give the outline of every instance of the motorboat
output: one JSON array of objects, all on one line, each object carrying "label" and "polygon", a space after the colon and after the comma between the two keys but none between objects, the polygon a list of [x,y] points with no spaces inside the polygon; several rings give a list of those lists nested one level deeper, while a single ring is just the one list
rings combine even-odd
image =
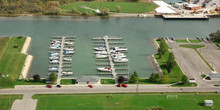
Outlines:
[{"label": "motorboat", "polygon": [[94,50],[100,51],[104,51],[107,50],[103,47],[95,47]]},{"label": "motorboat", "polygon": [[73,51],[64,51],[64,54],[73,54],[75,52]]},{"label": "motorboat", "polygon": [[113,60],[113,61],[117,63],[121,63],[128,62],[128,59],[126,58],[117,58]]},{"label": "motorboat", "polygon": [[52,56],[48,58],[51,60],[56,60],[60,58],[57,56]]},{"label": "motorboat", "polygon": [[111,72],[111,68],[109,67],[100,67],[102,68],[98,68],[96,69],[100,71]]},{"label": "motorboat", "polygon": [[67,47],[69,48],[65,48],[62,50],[75,50],[71,47]]},{"label": "motorboat", "polygon": [[59,61],[57,60],[50,60],[50,63],[59,63]]},{"label": "motorboat", "polygon": [[60,69],[56,68],[49,68],[48,71],[58,71]]},{"label": "motorboat", "polygon": [[54,45],[56,46],[50,46],[50,49],[60,49],[60,46]]},{"label": "motorboat", "polygon": [[96,54],[95,58],[107,58],[109,56],[107,55]]},{"label": "motorboat", "polygon": [[64,61],[72,61],[72,58],[70,57],[66,57],[68,58],[63,58]]},{"label": "motorboat", "polygon": [[65,71],[61,73],[63,74],[61,75],[72,75],[73,73],[74,72],[70,72],[66,71],[68,72]]},{"label": "motorboat", "polygon": [[59,53],[57,52],[50,52],[50,55],[53,56],[59,55]]},{"label": "motorboat", "polygon": [[67,41],[69,42],[64,42],[65,45],[73,45],[74,43],[75,42],[71,42]]},{"label": "motorboat", "polygon": [[93,53],[98,54],[106,55],[109,54],[105,51],[96,51]]},{"label": "motorboat", "polygon": [[125,55],[121,53],[119,54],[112,54],[112,58],[114,59],[121,58],[126,58],[126,55]]},{"label": "motorboat", "polygon": [[115,52],[127,51],[129,49],[125,48],[114,47],[114,48],[110,51],[114,53]]}]

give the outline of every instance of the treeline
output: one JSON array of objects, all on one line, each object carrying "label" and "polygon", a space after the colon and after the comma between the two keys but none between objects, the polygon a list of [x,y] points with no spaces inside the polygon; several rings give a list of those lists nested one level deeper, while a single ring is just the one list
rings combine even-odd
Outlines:
[{"label": "treeline", "polygon": [[74,0],[0,0],[0,13],[3,14],[18,14],[35,13],[40,13],[45,14],[56,15],[61,13],[60,5],[66,4],[69,3],[76,1]]}]

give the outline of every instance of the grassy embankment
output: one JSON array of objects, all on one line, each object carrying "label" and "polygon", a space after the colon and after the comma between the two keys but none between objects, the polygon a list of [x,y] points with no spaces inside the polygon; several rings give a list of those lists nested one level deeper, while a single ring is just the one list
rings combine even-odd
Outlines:
[{"label": "grassy embankment", "polygon": [[212,42],[219,48],[216,50],[220,50],[220,42]]},{"label": "grassy embankment", "polygon": [[[33,97],[34,99],[38,99],[37,110],[49,110],[53,109],[58,110],[70,110],[68,109],[75,110],[144,110],[149,107],[154,106],[158,106],[158,105],[168,109],[169,110],[182,110],[208,110],[211,108],[209,107],[205,107],[204,104],[204,100],[213,100],[214,102],[214,107],[212,107],[216,110],[220,109],[220,95],[217,94],[199,93],[199,95],[195,95],[195,93],[169,93],[162,95],[164,94],[154,93],[139,93],[138,95],[136,94],[81,94],[57,95],[46,94],[44,95],[34,95]],[[190,106],[185,106],[188,105]]]},{"label": "grassy embankment", "polygon": [[0,109],[3,110],[10,110],[14,101],[17,99],[22,99],[22,95],[0,95]]},{"label": "grassy embankment", "polygon": [[[164,73],[168,73],[169,83],[175,83],[181,81],[181,79],[183,75],[183,73],[179,67],[177,63],[172,69],[170,73],[169,74],[167,70],[166,63],[167,63],[170,52],[168,50],[162,57],[160,60],[159,55],[160,54],[155,54],[155,57],[160,67],[163,72]],[[166,43],[166,48],[170,48],[169,47]],[[157,42],[160,46],[160,41],[158,41]]]},{"label": "grassy embankment", "polygon": [[174,40],[178,43],[200,43],[203,41],[196,39],[189,39],[189,42],[185,39],[178,39]]},{"label": "grassy embankment", "polygon": [[116,12],[116,7],[117,5],[120,6],[121,11],[119,12],[122,13],[146,13],[151,11],[155,11],[153,10],[157,7],[156,5],[152,3],[138,2],[99,2],[96,1],[92,2],[79,2],[63,5],[60,7],[64,12],[71,13],[73,7],[77,9],[81,12],[85,12],[86,11],[90,13],[91,14],[95,14],[95,12],[93,11],[91,11],[87,9],[81,8],[81,6],[86,6],[93,9],[97,9],[101,10],[105,8],[107,8],[111,11],[109,12]]},{"label": "grassy embankment", "polygon": [[[115,84],[115,80],[113,79],[99,79],[101,80],[101,84]],[[150,82],[149,79],[139,79],[138,82],[138,84],[158,84],[156,83]],[[137,83],[126,82],[128,83],[124,83],[127,84],[135,84]]]},{"label": "grassy embankment", "polygon": [[213,72],[214,70],[212,67],[206,60],[198,51],[197,49],[200,48],[206,47],[203,45],[180,45],[180,47],[190,48],[195,50],[196,52],[202,59]]},{"label": "grassy embankment", "polygon": [[[0,71],[1,75],[0,84],[0,88],[10,87],[14,87],[14,83],[16,79],[18,79],[19,76],[23,67],[24,61],[25,63],[26,55],[21,53],[20,53],[24,43],[26,39],[25,37],[20,38],[20,39],[17,37],[8,38],[10,37],[5,37],[0,39],[0,52],[1,52],[0,56],[2,56],[0,60]],[[3,77],[4,75],[5,77],[5,78]]]}]

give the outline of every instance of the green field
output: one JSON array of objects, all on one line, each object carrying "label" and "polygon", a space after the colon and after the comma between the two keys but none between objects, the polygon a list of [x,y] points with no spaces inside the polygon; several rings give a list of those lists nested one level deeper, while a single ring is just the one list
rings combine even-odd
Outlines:
[{"label": "green field", "polygon": [[199,86],[195,83],[188,83],[190,82],[183,84],[184,83],[180,83],[171,85],[173,87],[194,87]]},{"label": "green field", "polygon": [[196,49],[205,47],[205,45],[178,45],[181,47],[194,49],[197,53],[207,65],[213,72],[214,70],[212,67],[200,53],[200,52]]},{"label": "green field", "polygon": [[168,109],[169,110],[210,110],[210,107],[207,107],[203,106],[204,99],[205,100],[213,100],[214,102],[214,108],[215,110],[219,110],[220,108],[220,95],[214,94],[202,94],[196,95],[192,93],[190,94],[179,94],[177,95],[173,93],[171,94],[164,95],[158,94],[107,94],[85,94],[63,95],[37,95],[33,96],[34,99],[38,99],[37,110],[145,110],[147,107],[158,106],[158,105]]},{"label": "green field", "polygon": [[103,84],[115,84],[115,80],[113,79],[100,79],[102,85]]},{"label": "green field", "polygon": [[175,41],[178,43],[190,43],[185,39],[176,39]]},{"label": "green field", "polygon": [[17,99],[22,99],[22,95],[0,95],[0,110],[10,110],[14,101]]},{"label": "green field", "polygon": [[61,79],[61,85],[64,85],[75,84],[75,80],[73,79]]},{"label": "green field", "polygon": [[[24,43],[26,39],[24,36],[22,39],[18,39],[18,37],[12,37],[8,38],[4,38],[9,40],[5,40],[3,41],[8,43],[5,43],[4,48],[5,50],[0,61],[0,71],[1,75],[7,75],[9,76],[5,78],[1,77],[0,84],[0,88],[4,88],[6,86],[10,86],[11,81],[15,81],[16,78],[17,80],[23,67],[24,61],[25,63],[26,55],[21,53],[20,53]],[[17,48],[13,47],[15,46],[19,47]],[[1,50],[3,49],[2,47]],[[0,40],[2,40],[1,38]],[[4,80],[6,81],[3,81]]]},{"label": "green field", "polygon": [[190,43],[201,43],[203,41],[196,39],[189,39]]},{"label": "green field", "polygon": [[[155,57],[160,66],[161,70],[162,68],[163,73],[168,73],[168,74],[170,84],[171,83],[173,83],[181,81],[181,79],[183,75],[183,73],[177,64],[173,67],[175,68],[172,68],[171,73],[169,73],[168,72],[166,66],[165,67],[167,60],[168,62],[168,58],[170,53],[168,50],[162,57],[163,58],[159,59],[159,55],[157,54],[155,54]],[[158,44],[160,44],[160,41],[157,41]],[[167,46],[166,44],[167,48],[169,48],[168,44]]]},{"label": "green field", "polygon": [[[90,10],[82,8],[80,7],[82,6],[86,6],[93,9],[97,9],[101,10],[102,9],[107,8],[111,11],[109,12],[116,12],[116,7],[117,5],[121,7],[121,9],[120,13],[146,13],[151,11],[155,11],[153,10],[157,7],[156,5],[152,3],[136,2],[77,2],[75,3],[63,5],[62,4],[61,9],[67,12],[71,12],[73,7],[77,9],[81,12],[85,12],[86,11],[90,12]],[[91,11],[92,14],[95,14],[93,13],[95,12]]]}]

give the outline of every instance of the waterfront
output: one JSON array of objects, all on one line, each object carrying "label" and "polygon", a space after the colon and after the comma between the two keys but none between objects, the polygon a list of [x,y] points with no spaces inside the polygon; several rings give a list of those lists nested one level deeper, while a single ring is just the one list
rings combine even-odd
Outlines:
[{"label": "waterfront", "polygon": [[19,35],[30,36],[33,38],[29,52],[34,58],[30,72],[30,77],[34,74],[39,74],[43,77],[46,76],[48,67],[48,48],[50,41],[51,35],[71,35],[76,36],[76,53],[73,57],[73,70],[74,76],[83,75],[97,75],[94,56],[93,52],[93,48],[92,37],[101,37],[107,35],[113,37],[123,37],[125,44],[129,51],[127,55],[129,60],[129,64],[130,72],[136,71],[143,77],[148,77],[153,71],[153,70],[147,58],[147,56],[155,52],[154,51],[150,42],[150,39],[159,37],[164,36],[174,36],[175,38],[196,37],[202,37],[206,36],[211,32],[213,32],[220,28],[220,19],[213,18],[208,21],[166,21],[160,18],[116,18],[102,19],[98,17],[90,18],[86,19],[82,17],[56,17],[38,16],[33,17],[18,17],[12,18],[0,17],[0,36],[15,36]]}]

